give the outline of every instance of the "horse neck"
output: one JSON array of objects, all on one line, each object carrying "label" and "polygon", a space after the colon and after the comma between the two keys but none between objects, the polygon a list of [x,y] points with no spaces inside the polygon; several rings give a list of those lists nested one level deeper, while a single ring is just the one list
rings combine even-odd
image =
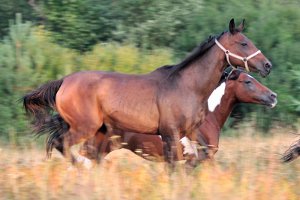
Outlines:
[{"label": "horse neck", "polygon": [[219,128],[220,129],[222,128],[228,117],[232,111],[237,101],[236,97],[233,94],[233,90],[229,90],[228,87],[226,87],[225,92],[221,99],[220,104],[216,107],[214,111],[210,112],[209,114],[213,115],[215,119],[215,126]]},{"label": "horse neck", "polygon": [[217,45],[214,45],[203,55],[189,64],[186,69],[182,71],[179,81],[190,88],[192,88],[206,100],[217,85],[226,66],[225,55],[223,51],[221,51]]}]

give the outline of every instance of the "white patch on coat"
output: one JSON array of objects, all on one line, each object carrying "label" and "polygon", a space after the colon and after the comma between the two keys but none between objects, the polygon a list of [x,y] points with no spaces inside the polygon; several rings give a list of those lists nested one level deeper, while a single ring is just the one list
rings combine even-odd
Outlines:
[{"label": "white patch on coat", "polygon": [[198,154],[197,147],[196,143],[191,141],[186,137],[182,137],[184,138],[180,139],[180,141],[183,146],[183,154],[193,155],[194,154],[198,159]]},{"label": "white patch on coat", "polygon": [[210,112],[213,112],[218,105],[220,104],[222,96],[224,95],[225,91],[226,83],[224,82],[214,90],[208,99],[208,107]]}]

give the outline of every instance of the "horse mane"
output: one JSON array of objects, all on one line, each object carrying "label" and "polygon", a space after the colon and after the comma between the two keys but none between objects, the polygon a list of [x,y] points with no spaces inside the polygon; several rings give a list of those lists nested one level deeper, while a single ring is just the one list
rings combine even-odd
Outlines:
[{"label": "horse mane", "polygon": [[216,36],[211,36],[211,35],[197,47],[183,60],[179,63],[174,65],[166,65],[159,68],[156,70],[164,70],[168,71],[168,77],[174,76],[178,74],[178,72],[184,69],[189,66],[189,64],[195,60],[196,59],[204,55],[215,43],[215,39],[219,39],[225,32],[225,31],[220,34]]}]

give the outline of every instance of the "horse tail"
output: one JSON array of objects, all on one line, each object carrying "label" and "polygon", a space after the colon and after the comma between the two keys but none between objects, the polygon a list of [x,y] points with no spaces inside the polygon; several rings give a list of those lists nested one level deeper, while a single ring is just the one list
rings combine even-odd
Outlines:
[{"label": "horse tail", "polygon": [[59,114],[53,115],[53,111],[55,111],[56,103],[56,95],[63,82],[63,78],[59,80],[52,81],[41,86],[37,89],[27,94],[23,98],[23,105],[27,114],[33,117],[32,123],[37,136],[39,136],[48,133],[47,144],[46,148],[48,157],[49,156],[50,158],[50,154],[54,145],[59,145],[55,143],[57,143],[61,140],[62,142],[62,137],[59,137],[69,130],[69,126],[63,119]]},{"label": "horse tail", "polygon": [[54,114],[56,115],[51,116],[51,118],[46,121],[45,121],[43,125],[39,127],[36,134],[39,136],[44,134],[48,134],[48,136],[46,142],[46,149],[47,155],[50,159],[53,147],[56,147],[62,154],[63,152],[63,144],[64,146],[63,139],[63,135],[69,130],[69,126],[59,114]]},{"label": "horse tail", "polygon": [[37,89],[27,94],[23,97],[23,103],[26,113],[30,114],[36,118],[37,117],[38,117],[41,112],[45,113],[49,113],[49,111],[54,109],[55,107],[55,100],[56,94],[60,87],[63,82],[63,79],[59,80],[52,81],[41,86]]},{"label": "horse tail", "polygon": [[286,151],[281,159],[284,163],[286,163],[290,162],[294,160],[298,157],[300,156],[300,140],[295,144],[293,145]]}]

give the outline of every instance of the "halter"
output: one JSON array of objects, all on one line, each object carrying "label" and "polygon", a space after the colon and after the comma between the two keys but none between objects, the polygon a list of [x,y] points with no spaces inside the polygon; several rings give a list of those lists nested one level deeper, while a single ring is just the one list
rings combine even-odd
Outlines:
[{"label": "halter", "polygon": [[228,64],[235,68],[237,68],[231,64],[229,58],[231,56],[240,60],[244,62],[245,68],[248,71],[246,72],[250,72],[248,65],[248,60],[249,60],[254,57],[260,53],[262,52],[259,50],[252,54],[247,57],[242,57],[238,55],[231,52],[223,47],[217,40],[216,38],[215,41],[215,42],[224,52],[225,53]]}]

